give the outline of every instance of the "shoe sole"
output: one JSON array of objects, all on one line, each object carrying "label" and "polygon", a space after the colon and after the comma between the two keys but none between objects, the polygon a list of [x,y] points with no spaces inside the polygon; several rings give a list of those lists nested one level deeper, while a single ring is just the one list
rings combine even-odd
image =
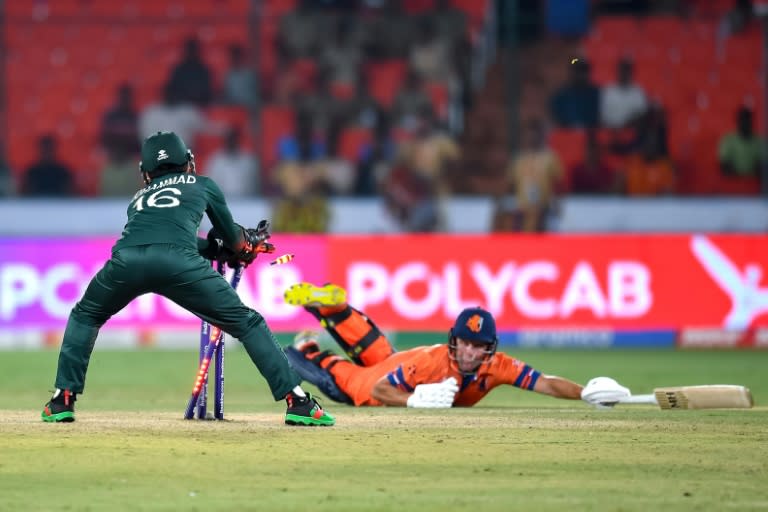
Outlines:
[{"label": "shoe sole", "polygon": [[54,414],[50,415],[46,415],[45,410],[41,414],[42,421],[47,422],[75,422],[74,412],[67,412],[69,411]]},{"label": "shoe sole", "polygon": [[293,426],[333,426],[335,423],[335,419],[331,418],[325,419],[322,418],[318,419],[302,416],[287,414],[285,418],[285,424]]},{"label": "shoe sole", "polygon": [[290,305],[316,307],[325,306],[337,306],[346,303],[346,291],[338,285],[330,284],[321,287],[315,286],[309,283],[300,283],[290,287],[284,294],[284,301]]}]

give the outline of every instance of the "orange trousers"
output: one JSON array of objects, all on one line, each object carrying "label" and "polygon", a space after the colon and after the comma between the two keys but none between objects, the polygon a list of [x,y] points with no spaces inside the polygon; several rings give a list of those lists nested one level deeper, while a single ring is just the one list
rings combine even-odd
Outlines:
[{"label": "orange trousers", "polygon": [[306,355],[316,364],[329,372],[340,386],[349,381],[353,375],[365,367],[373,366],[389,358],[395,351],[394,347],[379,329],[368,317],[358,310],[348,305],[312,308],[306,308],[320,323],[341,347],[352,362],[337,354],[326,351]]}]

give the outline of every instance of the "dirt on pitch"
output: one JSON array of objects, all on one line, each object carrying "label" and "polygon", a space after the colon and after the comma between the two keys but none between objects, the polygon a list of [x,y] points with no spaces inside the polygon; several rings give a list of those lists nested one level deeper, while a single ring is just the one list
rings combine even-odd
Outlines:
[{"label": "dirt on pitch", "polygon": [[[747,411],[661,411],[648,407],[598,412],[582,406],[562,408],[478,408],[431,411],[402,409],[333,407],[339,425],[329,428],[299,428],[282,425],[282,413],[230,413],[227,422],[181,420],[180,413],[78,411],[78,421],[70,424],[42,424],[38,411],[0,410],[0,510],[250,510],[308,510],[364,510],[470,510],[497,511],[518,509],[521,502],[540,510],[768,510],[764,481],[768,481],[768,409],[762,407]],[[58,502],[40,505],[39,497],[52,494]]]}]

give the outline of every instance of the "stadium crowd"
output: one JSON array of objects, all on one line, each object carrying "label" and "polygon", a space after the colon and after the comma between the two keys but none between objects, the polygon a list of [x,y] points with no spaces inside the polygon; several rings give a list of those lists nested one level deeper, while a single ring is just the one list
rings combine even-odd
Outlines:
[{"label": "stadium crowd", "polygon": [[[504,64],[509,52],[501,38],[490,37],[505,20],[504,2],[447,0],[265,0],[256,30],[214,16],[197,27],[190,23],[171,33],[161,28],[162,19],[194,15],[158,7],[151,31],[135,20],[152,3],[136,0],[86,21],[94,6],[89,0],[72,0],[64,3],[40,2],[47,10],[6,6],[10,99],[33,78],[12,73],[37,31],[67,25],[69,38],[34,40],[54,68],[62,58],[71,67],[72,83],[55,97],[9,103],[8,124],[21,129],[9,131],[0,160],[0,194],[7,196],[129,196],[138,188],[137,153],[141,140],[160,129],[175,131],[195,150],[199,171],[214,178],[228,197],[269,197],[274,203],[274,230],[323,233],[328,227],[330,197],[381,197],[403,231],[440,231],[442,199],[453,195],[492,195],[497,199],[493,228],[500,231],[542,231],[564,194],[650,196],[677,194],[758,194],[765,147],[760,139],[762,90],[759,80],[759,24],[749,0],[519,2],[522,18],[530,20],[518,33],[519,98],[508,98]],[[90,68],[77,69],[75,38],[87,43],[94,24],[120,20],[125,26],[103,30],[105,51],[131,37],[143,37],[142,49],[164,44],[164,53],[147,67],[144,53],[93,86]],[[15,121],[46,112],[45,102],[59,100],[67,112],[23,129]],[[80,105],[81,92],[91,87],[104,99]],[[247,14],[251,2],[228,0],[228,5]],[[516,122],[508,123],[510,99],[518,103]],[[215,2],[199,2],[197,17],[205,15]]]}]

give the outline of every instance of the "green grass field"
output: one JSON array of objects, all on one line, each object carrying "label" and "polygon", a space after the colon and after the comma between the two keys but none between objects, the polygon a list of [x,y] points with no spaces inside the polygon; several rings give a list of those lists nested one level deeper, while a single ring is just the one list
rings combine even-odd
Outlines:
[{"label": "green grass field", "polygon": [[622,350],[618,351],[520,351],[515,354],[536,368],[581,382],[598,375],[610,375],[637,393],[650,392],[654,386],[727,383],[750,386],[757,406],[749,411],[662,411],[650,406],[621,406],[609,411],[596,411],[581,403],[557,400],[512,388],[497,389],[475,408],[438,411],[380,408],[359,409],[323,402],[338,417],[336,428],[292,428],[282,425],[283,404],[272,402],[264,382],[242,350],[232,350],[226,360],[226,422],[193,422],[181,420],[196,368],[196,353],[177,351],[99,351],[98,346],[92,358],[87,391],[78,402],[77,423],[44,425],[38,418],[54,379],[57,352],[0,352],[0,510],[204,510],[421,511],[596,510],[768,510],[768,352]]}]

